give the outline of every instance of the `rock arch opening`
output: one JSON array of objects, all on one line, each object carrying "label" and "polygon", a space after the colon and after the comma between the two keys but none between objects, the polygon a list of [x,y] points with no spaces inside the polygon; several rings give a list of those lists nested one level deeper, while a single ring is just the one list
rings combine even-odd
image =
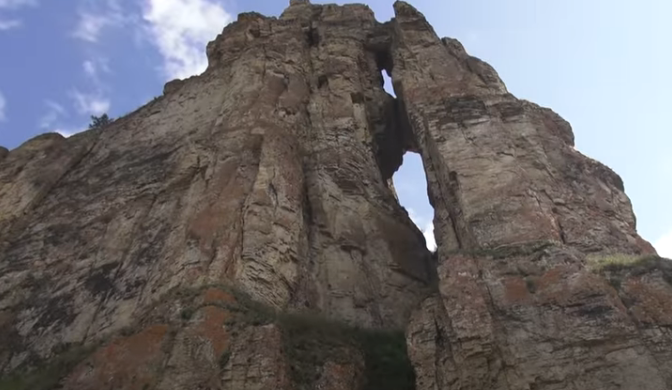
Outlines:
[{"label": "rock arch opening", "polygon": [[427,182],[426,175],[424,170],[421,156],[414,152],[406,152],[403,157],[403,163],[393,176],[393,182],[399,203],[405,208],[411,219],[422,232],[429,250],[436,251],[437,247],[434,235],[434,227],[433,223],[434,211],[427,194]]},{"label": "rock arch opening", "polygon": [[390,179],[394,187],[397,198],[401,206],[405,208],[411,219],[423,234],[427,247],[431,251],[436,251],[437,247],[434,235],[434,227],[433,223],[434,211],[428,196],[428,184],[421,156],[416,151],[415,144],[400,101],[396,96],[390,75],[385,66],[380,68],[383,84],[383,89],[394,98],[392,125],[388,132],[388,138],[393,138],[393,142],[388,142],[387,146],[393,143],[395,147],[392,152],[395,156]]},{"label": "rock arch opening", "polygon": [[389,74],[385,69],[381,69],[381,73],[383,78],[383,87],[386,92],[392,96],[396,98],[396,95],[393,87],[391,78]]}]

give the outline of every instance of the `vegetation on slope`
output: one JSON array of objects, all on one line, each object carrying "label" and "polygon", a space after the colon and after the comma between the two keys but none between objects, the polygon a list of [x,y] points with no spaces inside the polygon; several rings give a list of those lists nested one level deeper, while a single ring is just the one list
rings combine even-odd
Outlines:
[{"label": "vegetation on slope", "polygon": [[[283,349],[293,382],[297,390],[314,390],[326,364],[353,364],[355,360],[363,361],[362,371],[364,390],[411,390],[415,388],[415,374],[407,356],[404,331],[396,329],[362,329],[312,313],[291,313],[277,311],[253,300],[247,295],[227,285],[211,285],[197,288],[177,289],[166,295],[162,301],[157,303],[157,312],[168,313],[163,309],[170,307],[182,307],[172,318],[162,317],[171,323],[176,332],[189,324],[195,313],[205,306],[220,306],[234,315],[221,325],[226,326],[233,337],[247,327],[275,324],[282,334]],[[77,345],[67,345],[59,349],[53,358],[45,362],[33,362],[29,368],[19,370],[14,374],[0,379],[0,390],[50,390],[58,387],[64,378],[70,373],[95,350],[96,346],[84,347]],[[235,298],[232,302],[202,300],[204,291],[214,288],[229,293]],[[140,331],[146,324],[139,323],[123,329],[111,336],[111,340],[118,336],[127,337]],[[225,369],[231,357],[231,351],[227,350],[219,358],[219,369]]]},{"label": "vegetation on slope", "polygon": [[[327,362],[342,363],[352,363],[352,350],[361,353],[364,359],[364,390],[415,390],[415,374],[406,350],[405,336],[403,330],[389,329],[366,329],[355,327],[312,313],[299,313],[277,312],[270,308],[253,301],[245,294],[238,291],[233,291],[239,305],[234,308],[238,313],[237,326],[261,325],[275,323],[282,332],[285,352],[287,356],[293,381],[298,390],[313,390],[322,368]],[[228,360],[226,352],[223,359]]]},{"label": "vegetation on slope", "polygon": [[586,260],[587,268],[592,271],[606,276],[612,285],[618,288],[625,277],[632,276],[639,276],[656,272],[660,272],[664,280],[672,286],[672,261],[653,255],[632,255],[617,253],[612,254],[597,254],[588,256]]},{"label": "vegetation on slope", "polygon": [[59,381],[78,364],[91,354],[94,349],[93,347],[85,347],[78,345],[72,346],[63,346],[64,352],[47,362],[38,363],[36,369],[28,371],[21,371],[11,376],[0,378],[0,390],[49,390],[58,388]]}]

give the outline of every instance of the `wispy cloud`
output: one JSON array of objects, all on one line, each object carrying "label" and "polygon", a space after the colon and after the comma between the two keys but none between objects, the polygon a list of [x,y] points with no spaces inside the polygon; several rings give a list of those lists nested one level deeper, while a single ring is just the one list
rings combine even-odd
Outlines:
[{"label": "wispy cloud", "polygon": [[[37,0],[0,0],[0,11],[16,10],[23,7],[38,5]],[[0,14],[0,31],[5,31],[17,28],[22,26],[23,22],[19,19],[13,17],[11,18],[3,17]]]},{"label": "wispy cloud", "polygon": [[13,9],[22,8],[20,7],[29,6],[33,6],[37,5],[37,0],[0,0],[0,8]]},{"label": "wispy cloud", "polygon": [[45,115],[40,118],[38,125],[41,129],[49,129],[53,127],[61,117],[62,118],[67,117],[68,114],[66,109],[61,105],[55,102],[49,100],[44,103],[47,107],[47,111]]},{"label": "wispy cloud", "polygon": [[223,27],[233,20],[232,16],[218,2],[210,0],[145,0],[142,16],[152,41],[164,58],[164,67],[166,74],[169,78],[186,78],[203,72],[207,66],[207,59],[205,53],[206,44],[222,31]]},{"label": "wispy cloud", "polygon": [[74,37],[93,43],[98,42],[100,36],[104,28],[111,26],[119,25],[120,21],[114,17],[109,15],[98,15],[84,11],[79,12],[79,21],[73,33]]},{"label": "wispy cloud", "polygon": [[[120,0],[99,0],[98,2],[86,1],[78,11],[78,23],[73,32],[73,36],[89,43],[98,43],[106,29],[117,27],[133,27],[143,37],[141,41],[147,40],[158,49],[163,58],[163,70],[168,78],[186,78],[204,71],[208,65],[205,52],[206,44],[216,36],[234,18],[225,9],[219,0],[142,0],[139,15],[136,8],[121,7]],[[91,75],[93,70],[90,63],[85,70]]]},{"label": "wispy cloud", "polygon": [[93,61],[89,60],[85,60],[87,61],[84,61],[83,66],[85,73],[90,77],[96,77],[97,75],[97,70],[95,65]]},{"label": "wispy cloud", "polygon": [[22,26],[22,21],[18,19],[10,19],[6,20],[0,20],[0,31],[4,31],[16,28]]},{"label": "wispy cloud", "polygon": [[6,113],[6,109],[7,105],[6,100],[4,96],[0,90],[0,122],[5,121],[7,120]]},{"label": "wispy cloud", "polygon": [[69,114],[66,108],[62,105],[50,100],[45,101],[46,113],[40,120],[38,124],[43,131],[51,132],[55,132],[60,134],[67,138],[88,128],[88,125],[74,126],[63,123],[68,121]]},{"label": "wispy cloud", "polygon": [[671,230],[656,241],[654,245],[659,255],[663,257],[672,259],[672,230]]},{"label": "wispy cloud", "polygon": [[76,89],[70,92],[70,96],[74,102],[75,108],[80,114],[93,115],[100,115],[107,112],[110,108],[111,104],[110,100],[97,93],[83,93]]},{"label": "wispy cloud", "polygon": [[88,6],[78,9],[78,21],[72,36],[91,43],[98,42],[104,30],[111,27],[120,27],[133,19],[129,16],[125,15],[118,1],[116,0],[107,0],[94,3],[87,3]]},{"label": "wispy cloud", "polygon": [[[87,87],[75,89],[68,93],[73,102],[74,110],[78,115],[100,115],[108,112],[112,104],[108,97],[110,90],[109,86],[104,82],[104,75],[111,72],[107,58],[96,53],[102,50],[96,45],[87,45],[88,56],[82,62],[82,69],[86,78]],[[78,22],[72,35],[88,44],[95,44],[101,39],[106,29],[130,25],[133,20],[138,18],[136,13],[134,17],[132,13],[122,9],[120,0],[82,0],[78,11]],[[67,129],[60,132],[67,133],[73,133]]]},{"label": "wispy cloud", "polygon": [[85,73],[87,77],[93,81],[97,86],[101,85],[100,79],[100,75],[103,74],[111,73],[111,71],[107,59],[99,57],[99,58],[85,60],[82,65]]}]

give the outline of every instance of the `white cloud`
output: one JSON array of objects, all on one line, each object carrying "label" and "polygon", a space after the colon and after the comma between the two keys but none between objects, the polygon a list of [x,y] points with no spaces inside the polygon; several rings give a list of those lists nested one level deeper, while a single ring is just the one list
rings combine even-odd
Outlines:
[{"label": "white cloud", "polygon": [[432,221],[427,221],[416,213],[412,208],[408,208],[407,211],[411,220],[422,232],[426,242],[427,248],[431,251],[436,250],[437,246],[435,239],[434,232],[434,226]]},{"label": "white cloud", "polygon": [[80,114],[95,115],[100,115],[107,112],[109,110],[111,105],[110,100],[97,93],[83,93],[77,90],[75,90],[70,93],[71,98],[74,100],[75,108]]},{"label": "white cloud", "polygon": [[207,59],[205,53],[205,49],[207,42],[213,39],[233,18],[218,2],[210,0],[145,0],[145,5],[143,11],[143,17],[152,41],[158,48],[164,59],[164,65],[168,78],[186,78],[203,72],[207,66]]},{"label": "white cloud", "polygon": [[423,231],[423,234],[425,238],[427,247],[430,251],[435,251],[437,248],[437,246],[434,233],[434,226],[433,222],[430,222],[425,228]]},{"label": "white cloud", "polygon": [[62,135],[63,137],[68,138],[74,134],[75,133],[65,130],[63,130],[57,129],[53,131],[55,132]]},{"label": "white cloud", "polygon": [[59,126],[54,128],[49,131],[53,132],[58,133],[67,138],[73,135],[81,132],[89,128],[86,124],[81,126]]},{"label": "white cloud", "polygon": [[5,121],[6,121],[7,117],[6,116],[6,109],[7,105],[6,100],[1,91],[0,93],[0,122]]},{"label": "white cloud", "polygon": [[47,113],[40,119],[38,124],[41,129],[45,129],[52,128],[57,121],[62,117],[66,117],[68,115],[66,109],[61,105],[52,101],[46,101],[45,104],[47,107]]},{"label": "white cloud", "polygon": [[672,231],[670,231],[655,242],[654,246],[661,257],[669,258],[672,259]]},{"label": "white cloud", "polygon": [[4,31],[20,27],[22,24],[21,20],[15,19],[11,19],[7,20],[0,20],[0,31]]},{"label": "white cloud", "polygon": [[85,127],[60,127],[53,130],[52,131],[52,132],[57,133],[67,138],[71,137],[76,134],[81,132],[84,131]]}]

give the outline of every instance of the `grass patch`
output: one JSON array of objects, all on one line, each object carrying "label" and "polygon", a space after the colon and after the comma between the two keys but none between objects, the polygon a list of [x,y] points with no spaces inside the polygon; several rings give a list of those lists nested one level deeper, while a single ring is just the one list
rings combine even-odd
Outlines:
[{"label": "grass patch", "polygon": [[290,363],[291,376],[298,390],[312,389],[315,382],[319,377],[321,367],[329,361],[337,363],[348,363],[348,351],[356,347],[353,336],[352,329],[340,323],[326,320],[317,316],[306,314],[283,314],[278,316],[277,323],[283,335],[284,349],[288,356]]},{"label": "grass patch", "polygon": [[610,254],[594,254],[586,256],[586,265],[589,270],[594,271],[614,271],[630,269],[634,269],[647,264],[652,260],[659,258],[657,256],[645,255],[634,255],[619,253],[612,253]]},{"label": "grass patch", "polygon": [[327,319],[314,314],[303,313],[301,314],[281,314],[278,318],[278,324],[283,334],[285,347],[290,363],[292,378],[298,390],[313,389],[315,383],[319,378],[321,368],[329,361],[344,364],[351,363],[350,351],[355,350],[363,354],[365,366],[365,390],[411,390],[415,388],[415,374],[407,355],[404,331],[398,330],[360,329],[340,322]]},{"label": "grass patch", "polygon": [[586,259],[587,268],[592,271],[604,275],[615,288],[621,288],[622,280],[630,276],[640,276],[649,273],[660,272],[664,280],[672,286],[672,261],[653,255],[637,255],[617,254],[609,254],[589,255]]},{"label": "grass patch", "polygon": [[79,345],[69,347],[69,348],[58,356],[40,365],[34,370],[17,373],[7,377],[0,378],[0,390],[50,390],[58,387],[59,382],[94,351],[95,346],[84,347]]},{"label": "grass patch", "polygon": [[[283,339],[283,348],[290,366],[290,374],[296,390],[313,390],[326,363],[347,364],[352,363],[352,351],[360,353],[364,359],[365,390],[411,390],[415,388],[415,374],[407,354],[404,330],[363,329],[310,312],[293,313],[278,311],[273,308],[255,301],[248,294],[229,286],[216,286],[234,295],[236,304],[223,304],[234,316],[225,321],[233,336],[248,326],[261,326],[274,323],[279,329]],[[220,357],[220,364],[223,368],[231,357],[228,351]]]},{"label": "grass patch", "polygon": [[362,330],[358,332],[357,339],[365,355],[365,372],[367,380],[365,390],[415,390],[415,373],[407,354],[405,334],[401,331]]}]

